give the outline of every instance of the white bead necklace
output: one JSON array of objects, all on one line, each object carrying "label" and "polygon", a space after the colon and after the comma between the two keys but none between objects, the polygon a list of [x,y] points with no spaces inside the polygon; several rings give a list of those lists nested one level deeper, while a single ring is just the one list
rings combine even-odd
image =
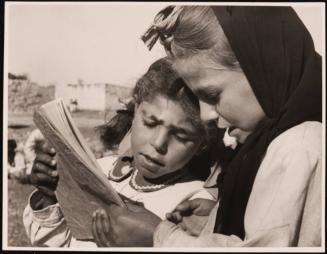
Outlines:
[{"label": "white bead necklace", "polygon": [[136,183],[136,180],[135,180],[138,173],[138,169],[135,168],[135,169],[131,177],[130,183],[131,187],[138,191],[146,192],[155,191],[166,187],[169,186],[179,178],[185,174],[184,170],[183,172],[182,170],[181,173],[165,181],[161,184],[154,184],[147,186],[141,186]]},{"label": "white bead necklace", "polygon": [[113,170],[110,170],[109,173],[109,179],[111,179],[115,181],[119,181],[123,179],[124,178],[126,178],[129,173],[130,175],[130,173],[133,169],[132,165],[128,165],[124,166],[121,170],[122,175],[120,176],[116,176],[113,174]]}]

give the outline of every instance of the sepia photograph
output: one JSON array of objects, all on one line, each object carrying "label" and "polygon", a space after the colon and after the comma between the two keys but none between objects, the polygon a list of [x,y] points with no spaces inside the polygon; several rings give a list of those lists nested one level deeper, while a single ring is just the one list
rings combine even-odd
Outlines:
[{"label": "sepia photograph", "polygon": [[325,247],[325,42],[325,2],[286,2],[280,3],[254,2],[54,2],[4,1],[3,142],[2,251],[88,251],[205,252],[325,252]]}]

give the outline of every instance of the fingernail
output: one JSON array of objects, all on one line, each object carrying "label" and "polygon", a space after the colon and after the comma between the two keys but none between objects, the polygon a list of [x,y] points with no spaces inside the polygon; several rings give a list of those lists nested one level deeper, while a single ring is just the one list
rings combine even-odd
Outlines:
[{"label": "fingernail", "polygon": [[51,164],[53,167],[56,163],[56,161],[55,160],[51,160]]},{"label": "fingernail", "polygon": [[50,151],[51,153],[55,153],[56,152],[54,148],[51,148]]},{"label": "fingernail", "polygon": [[51,174],[54,178],[55,177],[58,175],[58,172],[56,171],[52,171]]}]

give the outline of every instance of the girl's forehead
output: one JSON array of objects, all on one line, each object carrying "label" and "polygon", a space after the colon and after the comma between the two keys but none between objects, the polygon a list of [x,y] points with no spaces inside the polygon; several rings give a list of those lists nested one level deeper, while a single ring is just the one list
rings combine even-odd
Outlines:
[{"label": "girl's forehead", "polygon": [[176,59],[173,63],[173,67],[179,74],[180,75],[182,74],[189,77],[195,78],[200,75],[204,75],[206,70],[209,69],[226,69],[226,67],[224,67],[216,62],[215,62],[210,58],[200,53],[190,57],[180,59]]},{"label": "girl's forehead", "polygon": [[[189,111],[184,109],[180,102],[167,98],[161,95],[154,96],[150,101],[145,101],[141,102],[139,106],[140,108],[139,113],[149,117],[155,118],[156,120],[161,121],[165,124],[169,125],[170,124],[181,127],[186,128],[191,130],[189,131],[196,131],[193,129],[197,129],[194,119],[196,116],[192,115]],[[201,121],[199,117],[198,121]]]},{"label": "girl's forehead", "polygon": [[163,111],[167,111],[173,113],[183,113],[179,115],[182,116],[186,116],[186,113],[183,108],[179,102],[168,98],[164,95],[156,94],[157,95],[150,96],[145,100],[143,100],[140,104],[140,108],[141,106],[143,110],[150,111],[153,113],[159,114],[163,112]]}]

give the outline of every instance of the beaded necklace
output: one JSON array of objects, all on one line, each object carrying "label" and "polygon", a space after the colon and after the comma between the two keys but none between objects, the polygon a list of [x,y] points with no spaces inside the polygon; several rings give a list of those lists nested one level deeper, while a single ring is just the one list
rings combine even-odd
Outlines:
[{"label": "beaded necklace", "polygon": [[133,189],[142,192],[150,192],[159,190],[167,187],[173,184],[180,178],[186,174],[185,170],[180,170],[176,172],[171,173],[171,177],[167,178],[167,179],[162,181],[160,184],[152,183],[150,181],[146,181],[150,184],[143,186],[137,183],[142,178],[145,180],[142,175],[139,174],[139,170],[134,167],[133,158],[128,156],[125,156],[118,159],[114,164],[113,170],[110,170],[108,176],[109,179],[116,182],[120,182],[130,177],[129,184]]},{"label": "beaded necklace", "polygon": [[156,191],[167,187],[170,186],[180,178],[185,175],[185,171],[183,170],[179,172],[174,176],[168,179],[162,183],[160,184],[155,184],[151,183],[151,185],[143,186],[140,185],[136,183],[136,180],[138,176],[141,177],[143,177],[138,174],[139,173],[138,169],[135,168],[132,174],[131,178],[129,182],[130,186],[134,189],[141,192],[147,192]]}]

